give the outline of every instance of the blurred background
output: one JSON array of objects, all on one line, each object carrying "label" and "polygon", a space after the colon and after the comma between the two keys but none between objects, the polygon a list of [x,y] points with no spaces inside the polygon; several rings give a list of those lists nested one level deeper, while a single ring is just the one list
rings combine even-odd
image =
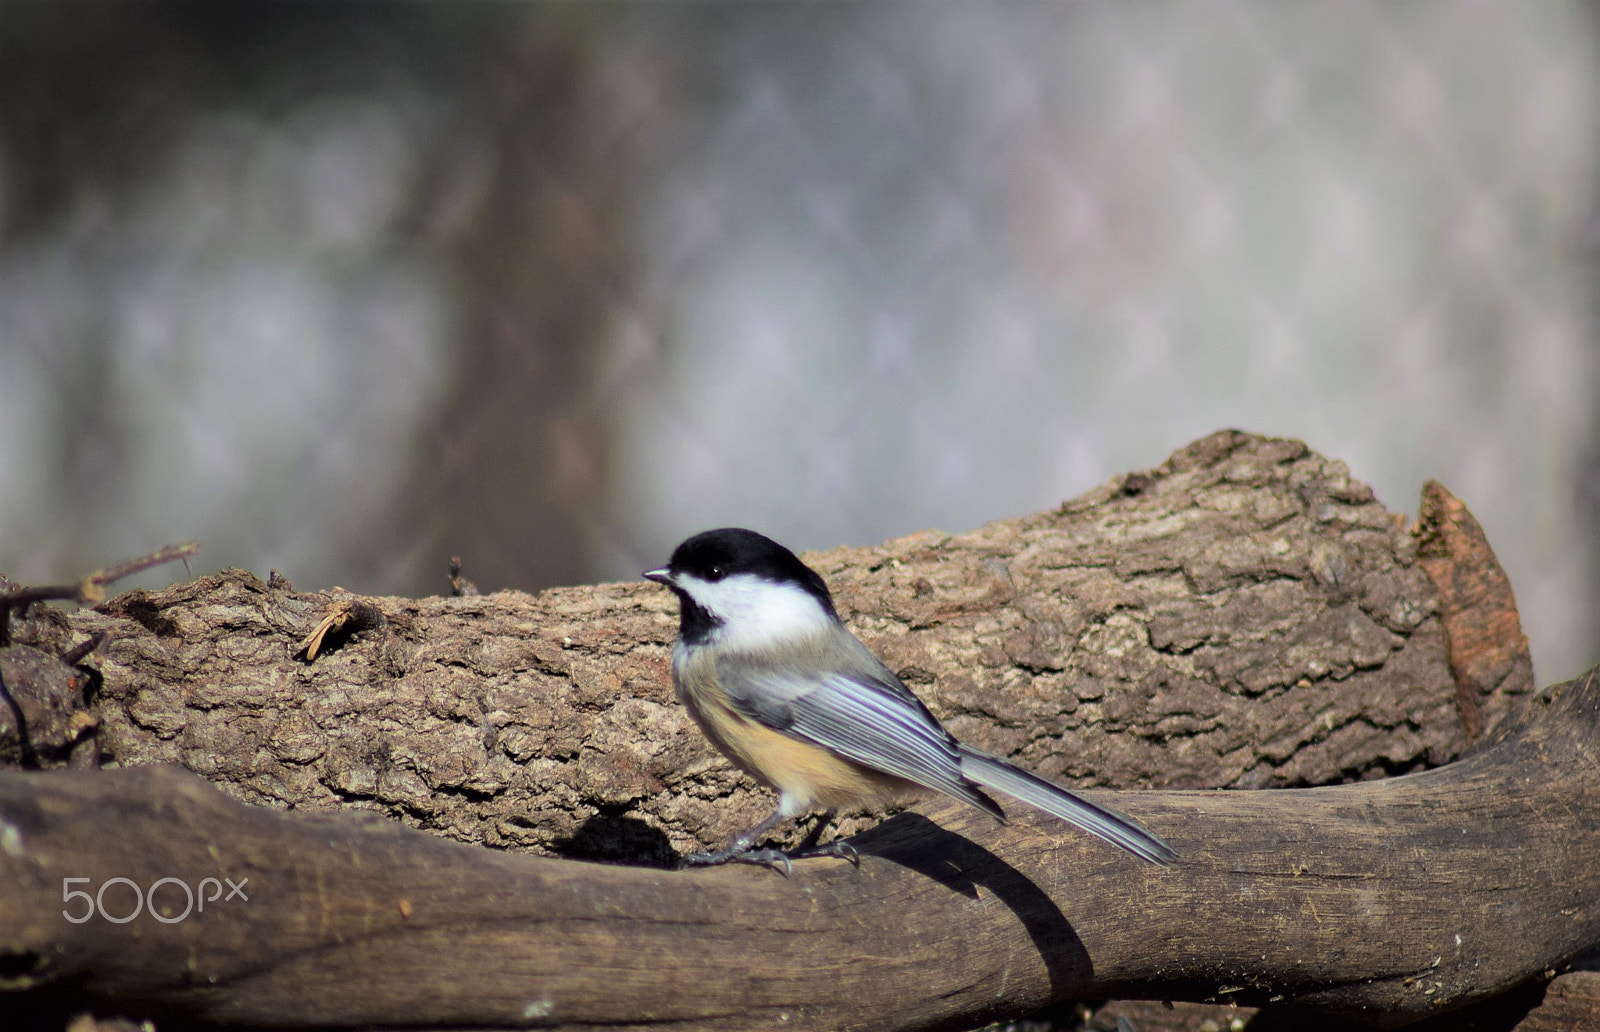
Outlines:
[{"label": "blurred background", "polygon": [[717,524],[751,524],[798,548],[866,544],[931,526],[953,531],[1050,506],[1223,426],[1306,439],[1413,516],[1423,479],[1439,478],[1478,514],[1512,577],[1543,682],[1600,661],[1596,324],[1600,285],[1600,38],[1594,5],[1573,2],[1211,3],[513,4],[78,3],[0,0],[0,570],[17,581],[54,581],[190,537],[204,543],[196,573],[230,565],[371,593],[440,594],[452,553],[484,590],[635,577],[689,533]]}]

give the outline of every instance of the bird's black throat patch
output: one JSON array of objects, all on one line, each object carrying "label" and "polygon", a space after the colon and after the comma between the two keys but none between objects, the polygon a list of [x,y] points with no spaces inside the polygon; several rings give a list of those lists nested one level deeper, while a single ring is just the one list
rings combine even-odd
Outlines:
[{"label": "bird's black throat patch", "polygon": [[715,630],[722,625],[723,621],[698,603],[686,591],[673,587],[680,606],[679,640],[686,645],[695,645],[705,643]]}]

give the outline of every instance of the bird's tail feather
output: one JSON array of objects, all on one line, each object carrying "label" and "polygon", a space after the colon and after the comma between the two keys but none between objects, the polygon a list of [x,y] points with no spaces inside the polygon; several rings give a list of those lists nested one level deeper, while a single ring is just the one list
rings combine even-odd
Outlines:
[{"label": "bird's tail feather", "polygon": [[959,745],[961,772],[964,777],[984,787],[1003,793],[1055,816],[1155,864],[1167,866],[1177,857],[1175,851],[1163,841],[1127,817],[1082,798],[1071,792],[1011,764],[963,745]]}]

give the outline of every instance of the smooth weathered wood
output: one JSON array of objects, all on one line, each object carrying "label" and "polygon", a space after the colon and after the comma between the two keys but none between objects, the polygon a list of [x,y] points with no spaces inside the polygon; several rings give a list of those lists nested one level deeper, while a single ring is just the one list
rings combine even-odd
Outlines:
[{"label": "smooth weathered wood", "polygon": [[[798,862],[792,878],[750,867],[678,872],[511,855],[458,845],[361,815],[287,815],[230,801],[198,779],[167,769],[0,775],[0,957],[12,983],[57,983],[124,1006],[157,1004],[207,1019],[280,1025],[512,1027],[893,1028],[958,1027],[1030,1012],[1053,1001],[1100,996],[1283,1001],[1395,1025],[1500,993],[1600,942],[1600,839],[1600,677],[1593,674],[1540,695],[1533,722],[1501,741],[1442,769],[1382,781],[1293,791],[1097,793],[1145,822],[1180,850],[1178,866],[1161,871],[1029,813],[1005,828],[953,805],[935,804],[857,836],[862,868],[829,859]],[[229,901],[178,923],[62,920],[62,878],[86,876],[94,887],[117,875],[147,886],[160,877],[249,879],[249,902]]]}]

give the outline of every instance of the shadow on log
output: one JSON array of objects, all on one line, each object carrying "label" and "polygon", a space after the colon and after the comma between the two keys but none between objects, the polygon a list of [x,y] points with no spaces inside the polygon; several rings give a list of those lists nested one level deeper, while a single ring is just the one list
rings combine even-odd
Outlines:
[{"label": "shadow on log", "polygon": [[[1600,749],[1600,677],[1592,674],[1541,695],[1530,723],[1473,755],[1438,770],[1382,781],[1297,791],[1097,793],[1165,837],[1182,858],[1164,872],[1030,814],[1005,827],[949,804],[899,816],[856,838],[862,868],[827,859],[797,862],[792,877],[746,868],[675,872],[507,854],[461,846],[360,814],[293,816],[236,803],[195,777],[166,768],[0,775],[0,964],[11,987],[56,986],[89,999],[214,1021],[286,1026],[493,1027],[925,1028],[970,1026],[1065,1000],[1130,997],[1283,1001],[1385,1024],[1400,1024],[1502,993],[1600,943]],[[206,882],[241,891],[189,911],[191,894]]]}]

